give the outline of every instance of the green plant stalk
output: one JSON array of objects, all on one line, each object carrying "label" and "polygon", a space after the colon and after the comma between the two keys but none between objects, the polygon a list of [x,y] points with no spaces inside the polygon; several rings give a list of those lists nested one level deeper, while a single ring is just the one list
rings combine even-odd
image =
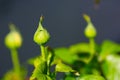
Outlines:
[{"label": "green plant stalk", "polygon": [[41,53],[42,57],[44,61],[47,61],[47,56],[46,52],[45,47],[44,45],[40,45]]},{"label": "green plant stalk", "polygon": [[18,57],[18,54],[16,49],[11,49],[11,55],[13,64],[14,70],[19,77],[20,77],[21,73],[20,72],[20,65]]},{"label": "green plant stalk", "polygon": [[90,38],[89,40],[90,44],[90,51],[91,55],[94,55],[95,53],[95,43],[94,38]]},{"label": "green plant stalk", "polygon": [[46,62],[47,66],[47,75],[50,75],[50,67],[48,63],[47,65],[47,53],[44,45],[40,45],[41,50],[41,54],[44,61]]},{"label": "green plant stalk", "polygon": [[88,61],[89,63],[91,61],[94,56],[95,52],[95,43],[94,38],[90,38],[89,40],[90,50],[90,57]]}]

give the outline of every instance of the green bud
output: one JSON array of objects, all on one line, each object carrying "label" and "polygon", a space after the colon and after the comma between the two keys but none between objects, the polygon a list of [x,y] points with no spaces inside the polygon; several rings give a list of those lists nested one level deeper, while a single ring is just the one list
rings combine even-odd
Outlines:
[{"label": "green bud", "polygon": [[84,14],[83,16],[87,23],[88,23],[86,28],[85,29],[84,34],[85,32],[85,36],[89,38],[93,38],[97,36],[96,35],[97,33],[95,28],[91,21],[90,17],[88,15]]},{"label": "green bud", "polygon": [[43,16],[41,16],[40,19],[39,25],[34,35],[34,40],[37,44],[41,45],[39,44],[44,44],[49,40],[50,36],[46,29],[44,28],[43,28],[42,24],[43,20]]},{"label": "green bud", "polygon": [[17,32],[19,31],[15,29],[15,25],[14,24],[10,24],[10,32],[6,35],[5,40],[5,44],[8,48],[13,49],[21,47],[22,43],[22,38],[19,32]]}]

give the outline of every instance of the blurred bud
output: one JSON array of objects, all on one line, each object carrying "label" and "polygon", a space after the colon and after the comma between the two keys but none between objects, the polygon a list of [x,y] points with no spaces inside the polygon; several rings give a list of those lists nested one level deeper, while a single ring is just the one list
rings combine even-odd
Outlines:
[{"label": "blurred bud", "polygon": [[43,28],[42,24],[43,20],[43,16],[41,16],[40,19],[39,25],[34,35],[34,40],[37,44],[41,45],[39,44],[44,44],[49,40],[50,36],[46,29],[44,28]]},{"label": "blurred bud", "polygon": [[4,75],[4,79],[2,80],[21,80],[19,76],[13,71],[9,71]]},{"label": "blurred bud", "polygon": [[91,21],[90,17],[88,15],[84,14],[83,16],[87,23],[88,23],[86,28],[85,29],[84,34],[85,32],[85,36],[89,38],[93,38],[97,36],[96,35],[97,33],[95,28]]},{"label": "blurred bud", "polygon": [[94,0],[94,3],[98,5],[100,4],[101,0]]},{"label": "blurred bud", "polygon": [[10,26],[10,32],[6,35],[5,40],[5,44],[9,49],[13,49],[21,47],[22,43],[22,39],[21,34],[17,31],[19,30],[15,29],[15,25],[13,24],[8,25]]}]

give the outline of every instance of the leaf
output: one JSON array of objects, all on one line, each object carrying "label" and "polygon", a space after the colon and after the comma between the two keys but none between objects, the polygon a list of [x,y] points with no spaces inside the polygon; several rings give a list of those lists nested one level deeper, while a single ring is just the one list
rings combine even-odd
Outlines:
[{"label": "leaf", "polygon": [[55,55],[58,59],[59,58],[65,62],[72,64],[75,60],[77,60],[78,57],[75,55],[70,53],[69,49],[64,47],[60,48],[58,48],[54,49],[55,53]]},{"label": "leaf", "polygon": [[102,69],[104,74],[107,79],[108,80],[119,80],[120,78],[120,56],[111,54],[112,55],[108,55],[105,60],[105,61],[102,65]]},{"label": "leaf", "polygon": [[77,69],[79,69],[80,75],[90,74],[99,75],[101,74],[100,69],[100,65],[97,60],[97,57],[95,55],[92,60],[90,60],[92,61],[87,64],[84,63],[84,64],[80,62],[79,64],[77,63],[76,62],[75,66],[78,65]]},{"label": "leaf", "polygon": [[71,67],[67,65],[62,63],[63,62],[61,62],[57,64],[55,68],[56,71],[59,72],[75,72]]},{"label": "leaf", "polygon": [[78,60],[83,62],[86,63],[90,62],[90,60],[92,57],[93,56],[90,52],[90,45],[88,43],[82,42],[84,43],[73,44],[75,45],[70,46],[70,51],[73,55],[74,54],[78,55],[79,59]]},{"label": "leaf", "polygon": [[120,51],[120,46],[117,44],[111,41],[107,40],[106,40],[102,43],[101,50],[99,60],[99,61],[103,61],[107,56],[107,55],[116,53]]},{"label": "leaf", "polygon": [[75,77],[74,77],[69,76],[64,79],[66,80],[76,80]]},{"label": "leaf", "polygon": [[[32,79],[31,80],[34,78],[38,78],[41,74],[47,74],[47,62],[39,58],[37,58],[34,65],[35,65],[35,68],[31,77]],[[37,62],[38,62],[38,63],[37,64]]]},{"label": "leaf", "polygon": [[78,53],[88,53],[90,49],[89,48],[89,44],[87,43],[82,42],[84,43],[73,44],[75,45],[70,46],[70,52],[75,54]]},{"label": "leaf", "polygon": [[105,80],[102,76],[96,75],[87,75],[85,76],[84,76],[78,79],[79,80]]},{"label": "leaf", "polygon": [[46,49],[48,54],[47,55],[47,66],[50,67],[54,59],[54,52],[52,48],[48,47]]},{"label": "leaf", "polygon": [[52,80],[48,75],[42,74],[38,74],[40,75],[36,77],[33,76],[29,79],[32,80]]},{"label": "leaf", "polygon": [[[76,78],[75,74],[71,73],[72,72],[68,72],[64,74],[66,75],[65,76],[63,80],[76,80]],[[77,76],[78,76],[78,75],[77,74]]]},{"label": "leaf", "polygon": [[38,56],[31,58],[27,60],[27,63],[31,65],[34,65],[34,61],[37,57]]},{"label": "leaf", "polygon": [[[47,55],[47,61],[48,65],[50,65],[54,58],[54,51],[49,47],[44,48],[46,49]],[[31,65],[34,65],[34,61],[37,60],[35,59],[39,57],[37,56],[34,57],[27,60],[27,63]]]},{"label": "leaf", "polygon": [[48,51],[47,61],[46,61],[41,57],[43,56],[38,57],[35,59],[34,60],[34,64],[35,68],[31,77],[30,76],[30,80],[54,80],[52,79],[51,78],[48,74],[47,76],[47,71],[49,67],[50,69],[50,62],[51,64],[53,57],[52,59],[53,56],[51,51],[47,49],[49,48],[47,46],[46,50]]}]

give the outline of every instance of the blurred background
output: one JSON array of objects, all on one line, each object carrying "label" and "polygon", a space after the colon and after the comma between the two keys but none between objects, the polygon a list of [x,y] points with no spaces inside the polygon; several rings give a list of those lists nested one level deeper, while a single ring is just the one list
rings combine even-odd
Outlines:
[{"label": "blurred background", "polygon": [[[48,30],[51,35],[51,38],[47,45],[48,45],[54,48],[55,47],[68,46],[71,44],[80,43],[78,42],[88,41],[84,35],[84,29],[87,25],[82,16],[85,13],[91,16],[92,21],[95,26],[97,30],[98,34],[96,38],[96,42],[99,43],[106,39],[111,39],[111,40],[119,43],[120,41],[120,25],[119,27],[120,21],[120,0],[100,0],[99,6],[95,4],[94,0],[0,0],[0,77],[8,70],[12,68],[12,63],[10,55],[10,51],[5,47],[4,42],[4,38],[9,31],[9,29],[8,24],[12,22],[13,23],[19,28],[23,37],[23,44],[21,48],[19,50],[19,56],[21,64],[25,64],[27,60],[28,59],[37,55],[40,53],[39,46],[34,43],[33,40],[33,36],[35,31],[36,31],[41,14],[44,15],[45,19],[43,24],[46,29]],[[33,68],[32,66],[29,66],[28,69],[29,70],[28,75],[31,75]]]}]

